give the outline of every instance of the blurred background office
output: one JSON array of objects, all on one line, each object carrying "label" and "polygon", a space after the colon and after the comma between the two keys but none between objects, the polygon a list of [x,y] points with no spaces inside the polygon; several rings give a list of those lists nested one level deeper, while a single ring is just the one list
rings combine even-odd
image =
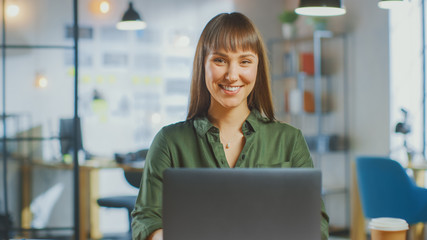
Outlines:
[{"label": "blurred background office", "polygon": [[[155,134],[162,126],[185,119],[186,115],[193,57],[198,38],[206,22],[220,12],[240,11],[252,19],[261,31],[269,51],[274,99],[278,118],[302,129],[311,148],[316,167],[322,168],[325,205],[330,216],[331,234],[349,236],[351,221],[351,163],[357,155],[389,155],[406,164],[408,148],[414,159],[423,159],[425,151],[425,106],[424,1],[414,0],[397,9],[387,10],[379,8],[376,0],[343,1],[344,15],[321,18],[322,26],[314,24],[318,18],[299,15],[292,24],[296,29],[290,37],[283,32],[283,23],[279,16],[298,7],[300,0],[132,0],[78,0],[78,66],[75,65],[74,12],[74,0],[3,0],[2,65],[2,114],[3,156],[2,161],[0,179],[0,214],[9,213],[14,236],[66,236],[72,235],[74,223],[74,175],[71,167],[63,167],[73,162],[73,150],[78,150],[78,163],[94,168],[92,160],[111,163],[118,154],[124,155],[148,148]],[[127,183],[123,173],[124,167],[99,167],[88,183],[95,178],[98,197],[136,194],[138,190]],[[92,218],[96,218],[97,233],[90,237],[95,238],[128,231],[127,209],[98,208],[91,216],[87,225],[93,230]],[[116,25],[131,5],[146,24],[143,30],[119,30]],[[412,129],[406,135],[395,131],[396,124],[405,121]],[[71,137],[77,137],[77,145],[72,150],[69,145]],[[79,125],[75,127],[71,124],[76,116]],[[96,206],[91,198],[90,210]]]}]

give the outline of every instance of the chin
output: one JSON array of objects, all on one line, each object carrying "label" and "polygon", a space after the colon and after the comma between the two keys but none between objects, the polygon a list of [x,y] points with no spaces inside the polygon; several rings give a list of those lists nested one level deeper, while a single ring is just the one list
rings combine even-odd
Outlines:
[{"label": "chin", "polygon": [[232,109],[236,108],[241,107],[242,104],[240,103],[224,103],[222,104],[221,104],[223,108],[228,109]]}]

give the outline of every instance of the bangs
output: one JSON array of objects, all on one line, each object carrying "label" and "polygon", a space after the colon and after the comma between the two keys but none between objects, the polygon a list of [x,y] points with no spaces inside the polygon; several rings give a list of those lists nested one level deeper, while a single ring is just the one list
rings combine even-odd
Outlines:
[{"label": "bangs", "polygon": [[212,28],[211,34],[207,35],[205,41],[205,50],[210,51],[214,51],[219,49],[223,49],[226,51],[232,51],[234,52],[238,50],[248,51],[252,51],[258,54],[260,49],[260,42],[256,30],[247,20],[245,21],[239,17],[231,15],[224,15],[224,18],[217,22]]}]

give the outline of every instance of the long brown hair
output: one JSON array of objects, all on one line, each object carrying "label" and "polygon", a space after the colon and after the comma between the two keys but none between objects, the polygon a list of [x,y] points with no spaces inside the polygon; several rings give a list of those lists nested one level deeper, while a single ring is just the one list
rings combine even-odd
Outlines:
[{"label": "long brown hair", "polygon": [[254,88],[248,97],[248,107],[251,109],[256,109],[263,114],[270,120],[275,120],[274,111],[271,94],[269,69],[268,64],[268,59],[262,38],[258,30],[249,18],[242,14],[237,12],[231,13],[222,13],[216,16],[207,23],[201,35],[197,46],[193,64],[192,82],[191,83],[189,108],[188,112],[187,119],[206,115],[210,104],[210,94],[206,86],[205,79],[205,59],[207,54],[213,50],[222,49],[226,51],[249,50],[255,52],[258,56],[259,62],[258,64],[257,77]]}]

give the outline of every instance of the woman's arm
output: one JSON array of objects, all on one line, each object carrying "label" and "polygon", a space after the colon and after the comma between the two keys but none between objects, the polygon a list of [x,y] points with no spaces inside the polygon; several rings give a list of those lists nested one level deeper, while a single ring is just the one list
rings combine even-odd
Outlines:
[{"label": "woman's arm", "polygon": [[[297,167],[310,168],[314,167],[308,147],[306,142],[300,130],[295,141],[292,153],[292,167]],[[329,217],[326,212],[323,200],[321,199],[321,236],[321,240],[327,240],[329,237]]]},{"label": "woman's arm", "polygon": [[171,166],[170,159],[169,149],[165,135],[161,130],[154,139],[150,147],[146,160],[140,190],[135,205],[135,207],[132,213],[133,220],[132,221],[132,239],[137,240],[147,240],[157,230],[162,229],[162,199],[163,177],[163,171]]}]

